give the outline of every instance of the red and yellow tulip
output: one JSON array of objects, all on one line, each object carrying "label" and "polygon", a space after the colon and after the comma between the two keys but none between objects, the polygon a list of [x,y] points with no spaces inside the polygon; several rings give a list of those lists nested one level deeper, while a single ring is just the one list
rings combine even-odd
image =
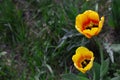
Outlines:
[{"label": "red and yellow tulip", "polygon": [[92,68],[94,59],[93,52],[84,47],[78,47],[76,51],[75,55],[73,55],[72,59],[74,63],[74,65],[77,69],[83,73],[87,73],[85,72],[89,70]]},{"label": "red and yellow tulip", "polygon": [[90,38],[98,34],[101,30],[103,26],[104,20],[104,16],[103,18],[102,16],[100,21],[99,16],[97,12],[90,10],[85,11],[83,14],[79,14],[76,18],[75,26],[78,31],[83,34],[88,38]]}]

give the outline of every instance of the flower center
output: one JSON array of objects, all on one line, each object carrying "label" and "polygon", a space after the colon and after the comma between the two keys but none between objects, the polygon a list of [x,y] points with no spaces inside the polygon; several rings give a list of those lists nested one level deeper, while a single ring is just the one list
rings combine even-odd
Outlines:
[{"label": "flower center", "polygon": [[81,64],[83,69],[85,67],[86,67],[90,61],[90,60],[85,59]]},{"label": "flower center", "polygon": [[90,22],[89,25],[86,26],[86,30],[87,29],[91,30],[91,28],[99,27],[97,26],[99,25],[92,22]]}]

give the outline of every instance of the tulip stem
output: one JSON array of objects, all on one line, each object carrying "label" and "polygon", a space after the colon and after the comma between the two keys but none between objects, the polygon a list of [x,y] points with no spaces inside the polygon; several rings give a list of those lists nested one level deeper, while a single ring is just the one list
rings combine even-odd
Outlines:
[{"label": "tulip stem", "polygon": [[99,51],[101,60],[101,64],[103,64],[104,60],[103,52],[103,48],[100,41],[96,36],[94,39],[99,48]]},{"label": "tulip stem", "polygon": [[99,51],[101,59],[101,64],[103,64],[104,58],[103,53],[103,49],[100,43],[98,41]]},{"label": "tulip stem", "polygon": [[[101,65],[103,65],[104,59],[103,53],[103,49],[100,43],[98,41],[99,51],[101,59]],[[100,80],[103,80],[103,75],[101,73],[101,68],[100,70]]]},{"label": "tulip stem", "polygon": [[[100,58],[101,58],[101,65],[103,65],[104,62],[103,48],[100,42],[100,40],[98,40],[98,38],[95,38],[96,43],[98,45],[99,48]],[[103,80],[103,76],[102,75],[101,72],[100,72],[100,80]],[[100,71],[101,71],[101,70]]]}]

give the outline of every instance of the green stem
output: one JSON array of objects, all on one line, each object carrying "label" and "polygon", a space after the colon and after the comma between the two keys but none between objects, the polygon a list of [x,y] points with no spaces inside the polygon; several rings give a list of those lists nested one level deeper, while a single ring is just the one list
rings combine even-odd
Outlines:
[{"label": "green stem", "polygon": [[96,36],[94,39],[99,48],[99,51],[101,60],[101,64],[103,64],[104,60],[103,52],[103,48],[100,41]]},{"label": "green stem", "polygon": [[104,59],[103,52],[103,48],[102,48],[100,43],[98,41],[99,51],[101,59],[101,64],[103,64]]},{"label": "green stem", "polygon": [[[98,42],[99,49],[101,60],[101,65],[103,65],[104,58],[103,53],[103,49],[100,43]],[[101,68],[100,70],[100,80],[103,80],[103,77],[101,73]]]},{"label": "green stem", "polygon": [[[101,41],[97,39],[99,38],[95,38],[96,44],[98,45],[99,49],[100,56],[101,60],[101,65],[102,65],[104,61],[103,48],[100,42]],[[100,80],[103,80],[103,77],[101,73],[101,69],[100,71]]]}]

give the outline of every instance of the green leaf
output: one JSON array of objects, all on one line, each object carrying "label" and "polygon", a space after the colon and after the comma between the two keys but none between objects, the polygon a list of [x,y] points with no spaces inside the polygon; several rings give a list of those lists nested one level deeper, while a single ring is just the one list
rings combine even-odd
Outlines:
[{"label": "green leaf", "polygon": [[120,51],[120,44],[112,44],[111,47],[113,51],[118,52]]},{"label": "green leaf", "polygon": [[4,52],[0,52],[0,57],[1,57],[7,54],[7,52],[3,51]]},{"label": "green leaf", "polygon": [[62,76],[62,80],[90,80],[84,76],[78,76],[72,73],[68,73],[70,74],[63,74]]},{"label": "green leaf", "polygon": [[84,77],[80,77],[80,80],[90,80],[88,78]]},{"label": "green leaf", "polygon": [[95,61],[92,69],[93,69],[93,80],[99,80],[100,78],[100,64],[96,63]]},{"label": "green leaf", "polygon": [[110,16],[108,19],[108,25],[114,28],[115,28],[114,21],[114,19]]},{"label": "green leaf", "polygon": [[72,73],[68,73],[70,74],[63,74],[62,76],[62,80],[90,80],[88,79],[87,78],[82,76],[78,76]]},{"label": "green leaf", "polygon": [[102,77],[108,72],[109,64],[109,59],[107,59],[101,64],[100,71],[100,78],[104,78]]},{"label": "green leaf", "polygon": [[74,74],[70,73],[71,74],[63,74],[62,76],[62,80],[80,80],[78,76]]},{"label": "green leaf", "polygon": [[120,76],[116,77],[115,77],[110,80],[120,80]]}]

